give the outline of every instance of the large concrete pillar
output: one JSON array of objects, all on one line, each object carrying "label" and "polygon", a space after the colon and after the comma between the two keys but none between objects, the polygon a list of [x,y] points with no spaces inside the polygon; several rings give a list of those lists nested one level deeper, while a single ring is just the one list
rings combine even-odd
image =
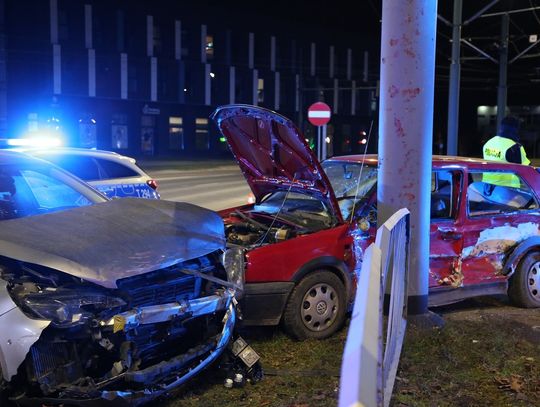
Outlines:
[{"label": "large concrete pillar", "polygon": [[379,130],[378,221],[380,225],[400,208],[407,207],[411,213],[409,296],[409,314],[427,314],[429,256],[430,191],[432,147],[435,54],[437,1],[413,0],[401,1],[383,0],[382,16],[381,63]]}]

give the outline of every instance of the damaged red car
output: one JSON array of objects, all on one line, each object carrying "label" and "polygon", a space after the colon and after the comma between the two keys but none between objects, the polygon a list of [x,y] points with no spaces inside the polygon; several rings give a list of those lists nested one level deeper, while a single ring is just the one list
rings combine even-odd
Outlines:
[{"label": "damaged red car", "polygon": [[[376,229],[376,201],[377,157],[372,155],[335,157],[320,164],[293,123],[288,119],[267,109],[244,105],[229,105],[217,109],[212,116],[226,138],[255,197],[256,203],[220,211],[225,223],[228,245],[246,248],[244,314],[244,325],[283,325],[288,333],[299,339],[328,337],[341,326],[350,307],[363,250],[373,241]],[[430,305],[442,305],[473,296],[508,293],[513,302],[524,307],[540,307],[540,200],[536,192],[540,190],[540,175],[534,167],[457,157],[434,156],[431,186],[430,265]]]}]

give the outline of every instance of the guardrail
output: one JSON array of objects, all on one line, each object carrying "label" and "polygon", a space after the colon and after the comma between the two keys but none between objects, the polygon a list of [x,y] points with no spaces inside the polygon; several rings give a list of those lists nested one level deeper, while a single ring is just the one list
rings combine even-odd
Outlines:
[{"label": "guardrail", "polygon": [[[377,231],[376,241],[368,247],[364,254],[358,281],[354,307],[344,351],[341,372],[339,400],[339,407],[373,407],[388,406],[391,398],[406,327],[406,317],[410,214],[407,209],[401,209],[389,218]],[[383,324],[383,315],[386,292],[390,293],[387,325]]]}]

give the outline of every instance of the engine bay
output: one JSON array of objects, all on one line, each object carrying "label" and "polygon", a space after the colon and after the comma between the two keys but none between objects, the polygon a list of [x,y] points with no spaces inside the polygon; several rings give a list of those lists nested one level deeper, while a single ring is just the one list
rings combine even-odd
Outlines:
[{"label": "engine bay", "polygon": [[235,245],[250,248],[262,245],[278,243],[302,235],[313,233],[334,226],[336,221],[330,214],[330,212],[321,201],[304,194],[296,193],[290,193],[281,191],[272,194],[250,208],[241,210],[237,209],[229,213],[225,218],[225,233],[228,245]]}]

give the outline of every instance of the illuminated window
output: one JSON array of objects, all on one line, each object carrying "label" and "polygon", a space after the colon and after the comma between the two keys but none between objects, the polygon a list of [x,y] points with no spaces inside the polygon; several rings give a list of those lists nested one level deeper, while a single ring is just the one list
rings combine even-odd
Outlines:
[{"label": "illuminated window", "polygon": [[209,141],[208,122],[208,118],[196,118],[196,123],[195,146],[196,151],[204,151],[209,150]]},{"label": "illuminated window", "polygon": [[213,35],[207,35],[206,37],[205,50],[207,58],[211,59],[214,55],[214,44]]},{"label": "illuminated window", "polygon": [[170,116],[169,119],[169,149],[176,151],[184,150],[183,120],[182,117],[174,117]]},{"label": "illuminated window", "polygon": [[154,142],[155,126],[156,120],[155,116],[145,115],[141,115],[141,151],[146,154],[153,155],[154,153]]},{"label": "illuminated window", "polygon": [[260,103],[264,102],[264,79],[259,78],[258,81],[257,96],[259,104]]},{"label": "illuminated window", "polygon": [[85,148],[96,148],[97,146],[96,121],[91,113],[83,113],[79,121],[79,146]]},{"label": "illuminated window", "polygon": [[123,114],[113,114],[111,124],[111,144],[113,149],[128,149],[128,134],[127,115]]}]

